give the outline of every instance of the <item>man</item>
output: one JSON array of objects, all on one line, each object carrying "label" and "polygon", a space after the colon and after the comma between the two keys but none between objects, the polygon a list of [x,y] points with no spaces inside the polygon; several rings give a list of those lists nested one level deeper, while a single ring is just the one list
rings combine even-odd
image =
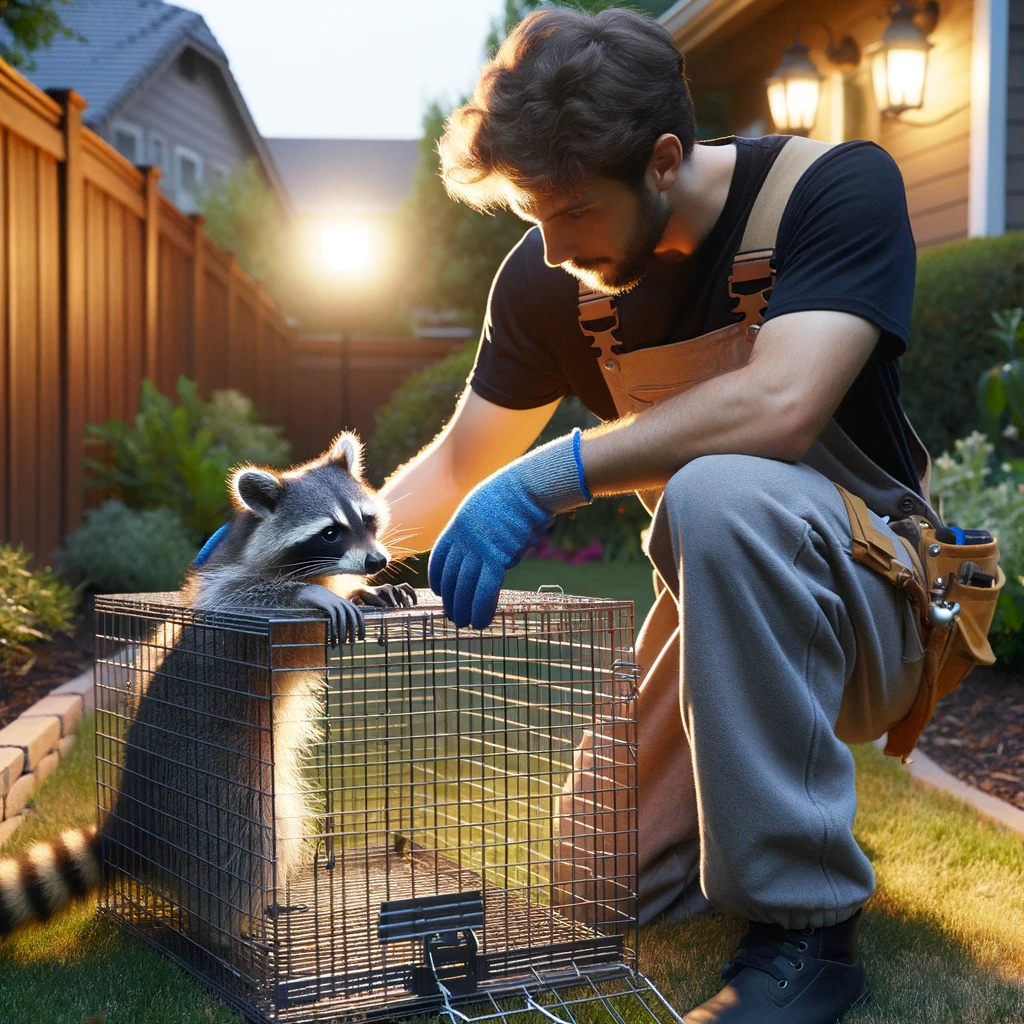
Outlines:
[{"label": "man", "polygon": [[[504,203],[533,225],[496,275],[476,365],[452,420],[432,444],[388,481],[383,492],[410,547],[432,551],[429,582],[458,626],[484,627],[493,617],[504,573],[559,515],[601,496],[635,489],[661,492],[648,547],[663,589],[640,635],[639,856],[641,920],[694,913],[712,906],[750,919],[751,927],[725,971],[723,992],[686,1016],[687,1022],[822,1024],[868,997],[855,943],[860,908],[875,887],[872,867],[853,839],[854,765],[846,742],[877,738],[909,712],[921,680],[921,645],[904,597],[885,580],[851,559],[851,523],[835,481],[867,500],[875,528],[892,537],[882,517],[933,516],[922,494],[913,436],[899,406],[896,360],[906,346],[916,255],[899,170],[882,150],[862,141],[828,149],[779,137],[695,145],[694,116],[678,53],[663,28],[634,12],[549,9],[525,18],[482,73],[472,100],[452,115],[440,147],[444,178],[451,195],[484,210]],[[606,422],[524,454],[564,396],[571,393]]]}]

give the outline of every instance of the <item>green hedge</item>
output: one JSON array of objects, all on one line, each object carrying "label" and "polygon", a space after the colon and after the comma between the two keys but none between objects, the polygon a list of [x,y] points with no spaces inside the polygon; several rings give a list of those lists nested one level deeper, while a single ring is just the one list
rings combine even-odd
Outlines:
[{"label": "green hedge", "polygon": [[992,313],[1024,304],[1024,231],[1005,235],[959,241],[921,251],[918,257],[917,279],[909,350],[900,363],[903,388],[902,402],[911,420],[932,454],[952,449],[955,441],[981,425],[976,396],[977,382],[981,373],[1005,358],[1004,346],[992,335]]}]

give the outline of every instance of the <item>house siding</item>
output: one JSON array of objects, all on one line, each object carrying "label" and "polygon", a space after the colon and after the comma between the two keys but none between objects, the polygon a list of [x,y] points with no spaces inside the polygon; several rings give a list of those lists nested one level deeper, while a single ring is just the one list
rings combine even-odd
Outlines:
[{"label": "house siding", "polygon": [[1024,229],[1024,0],[1010,0],[1009,11],[1010,30],[1009,43],[1007,124],[1007,198],[1006,221],[1007,230]]},{"label": "house siding", "polygon": [[235,110],[234,103],[217,68],[201,57],[194,62],[194,77],[186,78],[179,69],[179,62],[175,60],[152,75],[101,127],[100,134],[109,141],[113,141],[113,124],[119,120],[138,125],[145,131],[147,151],[143,162],[149,162],[149,140],[154,132],[165,140],[165,163],[161,189],[173,202],[177,198],[173,159],[176,146],[184,147],[202,158],[205,168],[219,164],[231,172],[256,152]]},{"label": "house siding", "polygon": [[[859,69],[844,78],[845,122],[841,127],[829,123],[830,95],[825,84],[815,136],[826,140],[868,138],[884,147],[896,159],[904,178],[914,236],[919,248],[967,236],[971,58],[973,0],[943,0],[939,22],[932,36],[923,110],[907,112],[900,120],[880,119],[872,96],[869,61],[863,57]],[[788,0],[730,34],[727,30],[687,55],[688,75],[700,110],[700,95],[723,91],[729,93],[730,131],[739,132],[760,121],[772,131],[764,82],[776,66],[798,25],[803,24],[813,60],[826,76],[833,70],[824,53],[826,36],[816,19],[825,21],[837,38],[850,33],[863,49],[878,41],[886,24],[876,0]],[[1019,93],[1017,153],[1024,159],[1024,93]],[[1016,33],[1016,81],[1024,87],[1024,59],[1019,28]],[[1011,0],[1020,23],[1024,0]],[[1017,169],[1018,188],[1024,175]],[[1018,198],[1018,207],[1024,206],[1024,194]],[[1024,219],[1024,207],[1017,212]]]}]

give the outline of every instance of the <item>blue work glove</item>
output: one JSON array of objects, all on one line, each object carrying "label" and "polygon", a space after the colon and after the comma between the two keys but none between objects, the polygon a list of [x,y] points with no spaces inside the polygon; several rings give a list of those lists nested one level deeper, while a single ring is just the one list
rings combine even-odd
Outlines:
[{"label": "blue work glove", "polygon": [[523,456],[476,486],[464,499],[434,546],[428,564],[429,587],[443,599],[444,612],[457,626],[483,628],[492,622],[506,570],[519,563],[524,551],[541,540],[557,515],[590,503],[592,498],[586,485],[580,454],[580,433],[578,429]]}]

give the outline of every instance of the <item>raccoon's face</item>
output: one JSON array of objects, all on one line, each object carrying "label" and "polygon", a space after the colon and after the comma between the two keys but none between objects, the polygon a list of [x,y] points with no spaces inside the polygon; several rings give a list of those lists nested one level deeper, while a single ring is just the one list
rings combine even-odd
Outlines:
[{"label": "raccoon's face", "polygon": [[262,573],[271,572],[298,581],[338,575],[370,576],[383,570],[390,557],[378,538],[385,525],[385,510],[361,477],[361,447],[353,434],[341,434],[324,456],[280,474],[264,469],[249,468],[237,471],[232,482],[236,502],[259,519],[246,543],[241,559]]}]

